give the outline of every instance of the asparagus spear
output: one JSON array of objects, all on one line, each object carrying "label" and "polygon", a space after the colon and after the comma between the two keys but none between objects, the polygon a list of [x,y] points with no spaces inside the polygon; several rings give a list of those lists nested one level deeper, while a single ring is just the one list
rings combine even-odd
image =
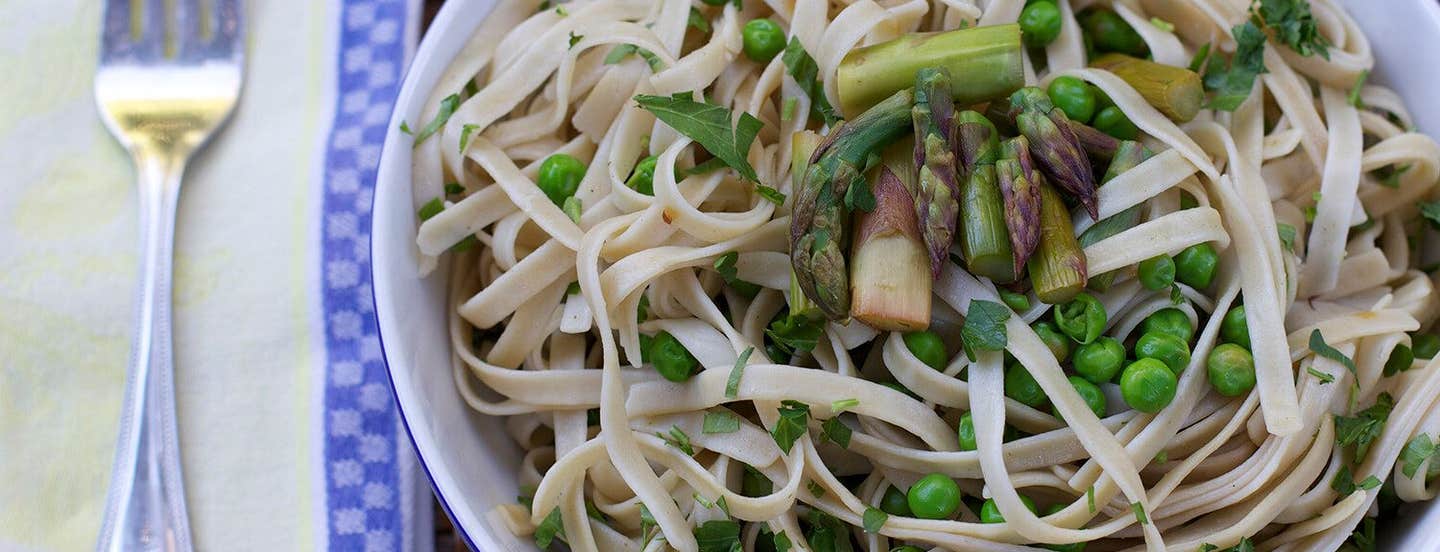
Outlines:
[{"label": "asparagus spear", "polygon": [[[809,160],[823,139],[813,131],[804,130],[791,134],[791,172],[793,184],[793,188],[798,190],[802,186],[803,177],[809,165]],[[790,275],[790,291],[788,297],[788,311],[793,314],[804,316],[811,319],[823,319],[823,314],[815,304],[805,294],[799,284],[798,278],[792,267]]]},{"label": "asparagus spear", "polygon": [[1004,97],[1024,84],[1021,35],[1018,24],[1007,24],[957,30],[939,33],[911,33],[890,41],[853,50],[846,55],[837,70],[837,93],[842,108],[846,114],[855,114],[895,92],[912,86],[917,71],[931,67],[942,67],[954,75],[964,75],[965,79],[952,82],[952,94],[956,102],[966,105]]},{"label": "asparagus spear", "polygon": [[1034,87],[1025,87],[1011,95],[1011,110],[1018,129],[1029,142],[1031,152],[1051,182],[1064,189],[1080,202],[1093,219],[1099,217],[1094,195],[1096,184],[1089,161],[1083,152],[1079,140],[1063,110],[1055,108],[1044,91]]},{"label": "asparagus spear", "polygon": [[911,111],[916,139],[914,153],[918,176],[918,183],[914,206],[928,252],[932,277],[938,278],[954,236],[959,207],[958,199],[959,187],[955,164],[955,135],[954,106],[950,93],[950,76],[944,68],[926,68],[917,73],[915,87],[915,103]]},{"label": "asparagus spear", "polygon": [[[1085,230],[1078,238],[1078,244],[1084,248],[1132,227],[1138,223],[1142,213],[1141,205],[1135,205],[1100,221]],[[1102,184],[1133,168],[1150,157],[1151,153],[1139,143],[1134,141],[1119,141],[1108,168],[1102,179]],[[1103,291],[1108,288],[1115,278],[1115,271],[1091,277],[1089,284],[1093,289]]]},{"label": "asparagus spear", "polygon": [[[1106,162],[1113,156],[1120,140],[1088,125],[1070,119],[1069,127],[1075,134],[1079,144],[1092,161],[1101,162]],[[1002,134],[1014,134],[1018,132],[1014,125],[1009,106],[1000,102],[990,102],[985,114],[998,127]]]},{"label": "asparagus spear", "polygon": [[[997,130],[991,122],[978,112],[965,110],[957,115],[957,133],[959,152],[965,171],[960,193],[961,249],[967,267],[971,273],[987,277],[998,283],[1009,283],[1015,280],[1024,263],[1017,262],[1011,244],[1011,234],[1007,233],[1007,205],[996,176],[996,164],[1000,148]],[[1018,225],[1026,218],[1022,213],[1014,217]],[[1031,208],[1032,215],[1038,216],[1038,212]]]},{"label": "asparagus spear", "polygon": [[873,209],[873,198],[861,173],[867,159],[876,150],[899,137],[909,127],[912,93],[908,89],[897,92],[860,115],[832,130],[815,150],[797,188],[791,223],[791,260],[799,287],[829,318],[838,320],[847,317],[850,297],[846,264],[843,254],[848,237],[848,219],[853,208]]},{"label": "asparagus spear", "polygon": [[1128,83],[1149,103],[1171,119],[1181,123],[1191,121],[1198,113],[1205,101],[1204,89],[1199,75],[1185,68],[1168,65],[1111,52],[1090,62],[1092,67],[1109,71]]},{"label": "asparagus spear", "polygon": [[1049,304],[1058,304],[1070,301],[1085,287],[1087,279],[1086,258],[1075,237],[1069,211],[1056,191],[1042,178],[1038,185],[1041,194],[1040,219],[1040,240],[1034,257],[1029,260],[1028,267],[1033,287],[1039,300]]},{"label": "asparagus spear", "polygon": [[1007,227],[1013,252],[1013,273],[1018,277],[1036,249],[1040,240],[1042,199],[1039,185],[1043,178],[1030,159],[1028,142],[1022,135],[1005,141],[1001,147],[1000,157],[995,166],[996,179],[1004,202],[1004,220]]},{"label": "asparagus spear", "polygon": [[882,165],[874,189],[876,209],[858,216],[852,265],[852,316],[875,328],[888,331],[918,331],[929,327],[931,304],[931,281],[914,208],[914,201],[907,187],[889,167]]}]

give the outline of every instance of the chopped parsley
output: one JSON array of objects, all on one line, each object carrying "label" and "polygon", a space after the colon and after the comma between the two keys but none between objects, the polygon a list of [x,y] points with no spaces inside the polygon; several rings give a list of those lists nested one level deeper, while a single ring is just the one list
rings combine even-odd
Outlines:
[{"label": "chopped parsley", "polygon": [[585,37],[582,35],[576,35],[572,30],[569,34],[569,40],[568,44],[570,48],[572,48]]},{"label": "chopped parsley", "polygon": [[687,434],[677,426],[673,426],[667,434],[656,434],[661,438],[669,445],[678,449],[687,455],[693,456],[695,453]]},{"label": "chopped parsley", "polygon": [[1204,78],[1205,87],[1215,93],[1206,107],[1226,111],[1233,111],[1239,107],[1249,95],[1256,77],[1265,71],[1263,55],[1266,38],[1265,33],[1250,20],[1232,27],[1232,34],[1237,44],[1236,51],[1227,62],[1222,55],[1216,53],[1209,56]]},{"label": "chopped parsley", "polygon": [[715,411],[707,411],[704,416],[702,427],[702,433],[706,434],[729,433],[737,432],[740,428],[740,419],[733,413],[726,410],[719,410]]},{"label": "chopped parsley", "polygon": [[688,18],[687,25],[707,34],[711,32],[711,27],[710,23],[698,9],[692,6]]},{"label": "chopped parsley", "polygon": [[638,55],[647,62],[653,72],[658,72],[664,68],[664,64],[662,60],[651,51],[637,46],[633,44],[619,44],[609,52],[603,62],[608,65],[617,64],[623,61],[629,56],[633,54]]},{"label": "chopped parsley", "polygon": [[1287,251],[1294,252],[1294,246],[1297,235],[1297,231],[1295,227],[1291,225],[1283,223],[1277,223],[1277,231],[1281,244]]},{"label": "chopped parsley", "polygon": [[1421,215],[1428,221],[1432,228],[1440,230],[1440,200],[1435,201],[1423,202],[1419,206]]},{"label": "chopped parsley", "polygon": [[814,480],[806,480],[806,488],[815,498],[822,498],[828,492]]},{"label": "chopped parsley", "polygon": [[788,454],[793,446],[794,442],[808,431],[808,421],[811,410],[807,404],[792,400],[784,400],[778,410],[779,416],[771,433],[774,439],[784,453]]},{"label": "chopped parsley", "polygon": [[807,352],[814,349],[823,330],[824,322],[820,320],[815,320],[803,315],[789,314],[775,319],[766,329],[766,334],[775,344],[778,349],[789,356],[801,351]]},{"label": "chopped parsley", "polygon": [[1427,434],[1421,433],[1408,442],[1401,454],[1400,459],[1402,466],[1402,473],[1407,477],[1413,478],[1422,463],[1431,458],[1436,453],[1436,447]]},{"label": "chopped parsley", "polygon": [[847,398],[834,401],[831,404],[831,410],[836,415],[853,408],[861,403],[859,400],[854,398]]},{"label": "chopped parsley", "polygon": [[1322,334],[1318,328],[1313,330],[1309,338],[1309,348],[1317,355],[1332,360],[1345,366],[1352,374],[1356,372],[1356,366],[1353,360],[1338,350],[1330,346],[1324,339]]},{"label": "chopped parsley", "polygon": [[1174,24],[1158,17],[1152,17],[1150,20],[1151,25],[1160,30],[1169,33],[1173,33],[1175,29]]},{"label": "chopped parsley", "polygon": [[714,263],[714,268],[728,285],[747,298],[754,298],[760,290],[760,286],[750,282],[742,280],[737,277],[738,252],[730,251],[717,258]]},{"label": "chopped parsley", "polygon": [[1331,482],[1331,488],[1338,492],[1341,498],[1348,496],[1358,490],[1368,490],[1376,488],[1381,485],[1381,481],[1373,475],[1367,477],[1358,483],[1353,480],[1353,476],[1349,466],[1342,465]]},{"label": "chopped parsley", "polygon": [[976,299],[971,301],[961,331],[962,341],[967,357],[973,361],[976,357],[974,351],[978,350],[999,351],[1004,349],[1007,343],[1006,321],[1010,318],[1011,311],[1004,305],[986,300]]},{"label": "chopped parsley", "polygon": [[1251,22],[1264,28],[1277,41],[1284,44],[1297,53],[1306,57],[1318,54],[1325,59],[1329,60],[1328,49],[1332,44],[1319,31],[1318,25],[1307,0],[1259,0],[1250,7]]},{"label": "chopped parsley", "polygon": [[1093,485],[1087,488],[1086,494],[1088,509],[1089,513],[1094,513],[1097,511],[1095,495],[1095,488]]},{"label": "chopped parsley", "polygon": [[426,221],[443,211],[445,208],[443,200],[439,196],[425,203],[418,209],[417,214],[421,221]]},{"label": "chopped parsley", "polygon": [[825,95],[823,84],[818,77],[819,71],[818,64],[805,50],[797,37],[792,37],[786,47],[782,59],[788,73],[811,101],[811,113],[824,121],[827,126],[833,127],[841,118],[839,114],[834,107],[830,105]]},{"label": "chopped parsley", "polygon": [[534,539],[537,546],[541,549],[546,549],[558,538],[563,541],[565,538],[562,515],[557,505],[536,528],[534,534]]},{"label": "chopped parsley", "polygon": [[472,134],[480,128],[478,124],[463,124],[460,139],[459,151],[463,154],[467,150],[469,143]]},{"label": "chopped parsley", "polygon": [[650,112],[667,125],[698,143],[713,156],[719,158],[749,181],[758,182],[758,176],[747,158],[750,146],[764,123],[749,114],[742,112],[736,124],[732,127],[732,112],[723,106],[694,100],[675,96],[638,95],[634,98],[640,107]]},{"label": "chopped parsley", "polygon": [[1363,88],[1369,75],[1370,71],[1368,69],[1362,71],[1357,77],[1356,81],[1352,86],[1347,96],[1348,103],[1357,108],[1363,108],[1364,106],[1361,94]]},{"label": "chopped parsley", "polygon": [[577,196],[570,196],[565,199],[562,208],[562,212],[573,222],[578,224],[580,220],[582,208],[582,202]]},{"label": "chopped parsley", "polygon": [[738,522],[731,520],[710,520],[693,529],[693,533],[700,552],[730,552],[741,549],[740,534],[740,526]]},{"label": "chopped parsley", "polygon": [[1384,425],[1394,404],[1393,398],[1387,393],[1381,392],[1375,404],[1352,417],[1340,416],[1335,416],[1335,438],[1338,445],[1342,447],[1353,447],[1354,457],[1357,461],[1364,458],[1370,445],[1382,433]]},{"label": "chopped parsley", "polygon": [[1150,524],[1144,508],[1142,504],[1138,502],[1131,503],[1131,508],[1138,522],[1143,525]]},{"label": "chopped parsley", "polygon": [[749,347],[739,355],[731,372],[727,380],[724,395],[727,398],[736,398],[738,393],[738,387],[748,360],[754,351],[754,347]]},{"label": "chopped parsley", "polygon": [[1317,369],[1313,367],[1307,367],[1307,372],[1319,380],[1322,385],[1325,384],[1333,383],[1335,380],[1334,376],[1326,372]]},{"label": "chopped parsley", "polygon": [[[442,126],[447,122],[459,105],[460,99],[458,94],[452,94],[442,99],[437,114],[429,123],[414,135],[414,139],[412,147],[417,147],[432,135],[439,131]],[[408,128],[402,122],[402,131],[408,131]]]},{"label": "chopped parsley", "polygon": [[822,439],[833,442],[843,448],[847,449],[852,437],[852,429],[846,425],[837,417],[833,417],[822,422]]}]

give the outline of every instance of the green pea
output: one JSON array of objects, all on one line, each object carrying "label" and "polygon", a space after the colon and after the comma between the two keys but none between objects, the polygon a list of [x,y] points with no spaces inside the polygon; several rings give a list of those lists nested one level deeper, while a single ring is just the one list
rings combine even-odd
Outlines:
[{"label": "green pea", "polygon": [[1060,332],[1060,331],[1052,322],[1038,322],[1032,327],[1042,341],[1050,350],[1057,360],[1057,362],[1063,362],[1068,359],[1071,353],[1071,344],[1070,339]]},{"label": "green pea", "polygon": [[902,337],[908,349],[920,360],[927,365],[937,370],[944,370],[948,361],[944,343],[938,335],[930,331],[907,332]]},{"label": "green pea", "polygon": [[1121,342],[1113,338],[1104,336],[1091,343],[1082,345],[1075,351],[1072,362],[1073,369],[1083,377],[1093,383],[1102,383],[1112,380],[1123,366],[1126,356],[1125,348]]},{"label": "green pea", "polygon": [[1159,290],[1171,287],[1174,283],[1176,268],[1173,259],[1167,255],[1160,255],[1138,263],[1138,279],[1145,288],[1151,290]]},{"label": "green pea", "polygon": [[1061,29],[1062,17],[1059,9],[1053,2],[1034,2],[1024,8],[1018,19],[1022,32],[1022,36],[1025,44],[1031,47],[1042,47],[1054,41]]},{"label": "green pea", "polygon": [[[1105,396],[1099,387],[1085,378],[1078,376],[1069,376],[1068,379],[1072,385],[1093,413],[1099,418],[1105,417],[1107,409],[1107,402]],[[1058,418],[1062,418],[1058,411],[1052,407],[1052,412]]]},{"label": "green pea", "polygon": [[538,172],[537,185],[546,195],[550,200],[558,206],[562,206],[565,200],[575,194],[586,171],[585,165],[578,159],[568,154],[558,153],[547,157],[542,163]]},{"label": "green pea", "polygon": [[1106,92],[1098,87],[1091,85],[1092,91],[1096,99],[1096,103],[1097,113],[1107,107],[1112,107],[1116,105]]},{"label": "green pea", "polygon": [[1121,140],[1134,140],[1138,138],[1139,130],[1133,122],[1128,119],[1124,112],[1114,105],[1110,105],[1098,109],[1092,121],[1092,126],[1104,133]]},{"label": "green pea", "polygon": [[1162,362],[1177,375],[1181,373],[1188,364],[1191,357],[1188,345],[1185,341],[1167,333],[1146,333],[1139,338],[1135,345],[1134,354],[1136,358],[1149,358],[1158,360]]},{"label": "green pea", "polygon": [[1054,310],[1054,319],[1058,328],[1066,335],[1076,342],[1083,344],[1092,342],[1102,334],[1108,319],[1103,305],[1092,296],[1086,293],[1081,293],[1069,302],[1063,305],[1056,306]]},{"label": "green pea", "polygon": [[1012,310],[1018,312],[1026,311],[1032,307],[1028,296],[1024,294],[1014,292],[1001,288],[999,294],[1004,304]]},{"label": "green pea", "polygon": [[1411,333],[1411,339],[1412,343],[1411,346],[1415,358],[1428,360],[1434,358],[1440,351],[1440,336],[1433,334]]},{"label": "green pea", "polygon": [[1094,115],[1096,108],[1096,99],[1091,86],[1079,78],[1070,76],[1063,76],[1053,80],[1047,89],[1048,95],[1055,106],[1061,108],[1070,119],[1082,123],[1088,123]]},{"label": "green pea", "polygon": [[889,486],[883,495],[880,504],[880,509],[888,514],[897,516],[908,517],[913,517],[909,507],[906,495],[897,488],[893,486]]},{"label": "green pea", "polygon": [[1095,9],[1089,11],[1082,16],[1081,24],[1097,49],[1103,52],[1116,52],[1139,56],[1146,52],[1147,47],[1141,36],[1122,18],[1116,12],[1106,9]]},{"label": "green pea", "polygon": [[1165,308],[1149,315],[1142,323],[1141,328],[1142,334],[1155,333],[1163,333],[1176,336],[1188,343],[1193,336],[1194,329],[1191,325],[1189,318],[1183,311],[1175,308]]},{"label": "green pea", "polygon": [[689,379],[699,363],[684,346],[677,339],[667,332],[661,331],[655,335],[650,344],[649,358],[652,364],[661,375],[668,380],[676,382],[683,382]]},{"label": "green pea", "polygon": [[961,451],[972,451],[977,450],[976,438],[974,429],[972,413],[966,412],[960,418],[957,429],[959,447]]},{"label": "green pea", "polygon": [[1163,362],[1152,358],[1142,358],[1128,365],[1122,373],[1120,384],[1122,397],[1130,407],[1141,412],[1152,413],[1159,412],[1173,401],[1178,383],[1176,376]]},{"label": "green pea", "polygon": [[954,480],[944,474],[932,473],[922,478],[910,487],[907,493],[907,502],[915,517],[923,519],[947,519],[954,515],[961,502],[961,492]]},{"label": "green pea", "polygon": [[[996,503],[993,499],[986,499],[983,504],[980,510],[979,516],[982,523],[990,524],[997,523],[1004,523],[1005,519],[1000,512]],[[1029,498],[1020,494],[1020,499],[1027,509],[1028,509],[1034,514],[1037,510],[1035,503]]]},{"label": "green pea", "polygon": [[641,160],[635,167],[631,175],[626,182],[626,186],[644,195],[653,196],[653,178],[658,158],[652,155]]},{"label": "green pea", "polygon": [[1246,312],[1243,304],[1232,308],[1228,311],[1222,320],[1220,332],[1223,342],[1234,343],[1248,349],[1251,345],[1246,318]]},{"label": "green pea", "polygon": [[746,23],[742,30],[742,37],[743,51],[751,60],[762,63],[768,62],[782,51],[786,47],[785,31],[776,23],[768,19],[755,19]]},{"label": "green pea", "polygon": [[1196,289],[1203,289],[1208,288],[1214,277],[1219,260],[1219,255],[1209,243],[1202,243],[1188,247],[1175,256],[1176,268],[1176,276],[1179,281]]},{"label": "green pea", "polygon": [[1383,370],[1383,375],[1388,377],[1409,370],[1415,359],[1415,356],[1411,347],[1399,343],[1392,351],[1385,364]]},{"label": "green pea", "polygon": [[1045,404],[1048,397],[1030,373],[1018,362],[1009,366],[1005,373],[1004,384],[1005,395],[1021,403],[1038,409]]},{"label": "green pea", "polygon": [[1248,393],[1257,384],[1253,358],[1250,352],[1237,344],[1226,343],[1217,346],[1212,350],[1207,360],[1207,372],[1210,383],[1222,396],[1235,397]]}]

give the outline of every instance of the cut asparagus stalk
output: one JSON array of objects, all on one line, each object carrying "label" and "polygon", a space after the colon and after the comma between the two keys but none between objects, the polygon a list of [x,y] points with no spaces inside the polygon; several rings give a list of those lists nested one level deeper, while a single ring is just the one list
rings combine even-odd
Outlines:
[{"label": "cut asparagus stalk", "polygon": [[1017,278],[1035,251],[1040,241],[1042,200],[1039,184],[1043,177],[1034,166],[1029,154],[1029,146],[1023,135],[1004,142],[995,166],[996,179],[1003,199],[1004,217],[1012,247],[1013,271]]},{"label": "cut asparagus stalk", "polygon": [[790,237],[792,265],[799,287],[830,319],[841,320],[848,315],[850,296],[846,263],[843,253],[847,244],[851,206],[867,207],[871,196],[861,171],[870,155],[902,135],[911,125],[910,109],[913,95],[909,90],[901,90],[854,119],[834,128],[816,148],[795,192],[796,198],[793,208]]},{"label": "cut asparagus stalk", "polygon": [[1201,79],[1196,73],[1185,68],[1168,65],[1111,52],[1090,62],[1092,67],[1109,71],[1128,83],[1149,103],[1171,119],[1178,122],[1189,122],[1196,116],[1203,105],[1205,97]]},{"label": "cut asparagus stalk", "polygon": [[955,163],[955,135],[954,106],[950,94],[950,76],[943,68],[925,68],[916,75],[915,104],[911,110],[915,136],[914,156],[918,176],[914,208],[928,253],[932,277],[938,278],[954,238],[957,218],[959,214],[959,186]]},{"label": "cut asparagus stalk", "polygon": [[1069,211],[1056,191],[1042,179],[1039,186],[1042,198],[1040,212],[1040,240],[1034,257],[1028,263],[1029,274],[1037,297],[1047,304],[1058,304],[1070,301],[1085,287],[1087,279],[1086,258],[1075,237]]},{"label": "cut asparagus stalk", "polygon": [[[1117,234],[1138,224],[1142,213],[1142,205],[1135,205],[1102,220],[1089,227],[1078,237],[1077,241],[1082,249]],[[1139,143],[1134,141],[1120,141],[1102,180],[1102,184],[1132,169],[1151,156],[1150,152]],[[1113,283],[1116,273],[1113,271],[1090,277],[1089,287],[1098,291],[1104,291]]]},{"label": "cut asparagus stalk", "polygon": [[960,191],[961,249],[967,268],[971,273],[989,278],[996,283],[1009,283],[1015,281],[1023,264],[1016,262],[1007,225],[1006,204],[996,176],[996,164],[1000,150],[998,132],[992,123],[978,112],[965,110],[957,115],[957,133],[960,157],[965,167],[965,174]]},{"label": "cut asparagus stalk", "polygon": [[1035,87],[1025,87],[1011,95],[1011,108],[1017,128],[1028,140],[1032,154],[1052,184],[1065,190],[1080,202],[1093,219],[1098,218],[1098,209],[1094,195],[1096,185],[1090,164],[1065,112],[1054,107],[1045,92]]},{"label": "cut asparagus stalk", "polygon": [[912,87],[916,73],[925,68],[940,67],[963,78],[952,82],[952,95],[957,103],[967,105],[1004,97],[1024,84],[1021,35],[1018,24],[1006,24],[935,33],[911,33],[890,41],[849,51],[837,70],[836,82],[838,98],[844,112],[849,115],[859,113],[897,91]]},{"label": "cut asparagus stalk", "polygon": [[928,262],[921,240],[912,196],[896,174],[882,164],[873,188],[876,204],[876,209],[858,216],[851,270],[852,293],[851,316],[875,328],[888,331],[916,331],[926,329],[930,321],[931,299],[931,281]]}]

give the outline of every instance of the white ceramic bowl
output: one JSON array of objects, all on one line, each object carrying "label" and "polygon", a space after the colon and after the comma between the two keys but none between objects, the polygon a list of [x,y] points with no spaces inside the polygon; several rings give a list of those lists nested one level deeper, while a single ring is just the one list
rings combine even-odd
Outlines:
[{"label": "white ceramic bowl", "polygon": [[[472,413],[456,391],[451,375],[445,311],[445,269],[426,279],[417,278],[413,253],[418,220],[411,199],[409,139],[397,131],[400,120],[418,121],[427,95],[463,44],[496,4],[495,0],[459,0],[446,3],[424,37],[400,92],[381,159],[374,201],[372,234],[374,295],[384,353],[404,421],[441,503],[468,544],[475,550],[534,550],[533,543],[515,538],[496,520],[486,517],[495,505],[514,501],[518,490],[514,475],[521,456],[498,420]],[[1440,5],[1434,0],[1342,0],[1370,40],[1378,62],[1372,80],[1387,83],[1407,99],[1420,128],[1436,136],[1440,128],[1440,54]],[[1388,528],[1389,550],[1440,550],[1440,507],[1429,507]]]}]

